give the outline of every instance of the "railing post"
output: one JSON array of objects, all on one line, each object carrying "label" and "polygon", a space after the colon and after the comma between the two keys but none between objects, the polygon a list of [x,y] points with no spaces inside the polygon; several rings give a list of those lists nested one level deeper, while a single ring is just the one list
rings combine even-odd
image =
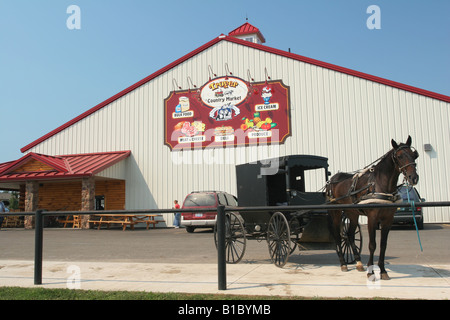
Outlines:
[{"label": "railing post", "polygon": [[226,290],[227,283],[226,276],[226,270],[225,247],[225,232],[226,234],[225,225],[225,205],[220,205],[217,209],[217,240],[218,262],[218,290]]},{"label": "railing post", "polygon": [[42,284],[42,264],[43,242],[43,218],[42,214],[43,210],[37,210],[35,216],[35,255],[34,278],[34,285],[38,285]]}]

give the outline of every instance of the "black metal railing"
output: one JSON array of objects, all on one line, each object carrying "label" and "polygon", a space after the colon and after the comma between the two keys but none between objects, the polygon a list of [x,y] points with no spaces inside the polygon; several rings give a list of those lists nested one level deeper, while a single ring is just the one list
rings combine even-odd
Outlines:
[{"label": "black metal railing", "polygon": [[412,209],[416,207],[450,207],[450,201],[439,201],[441,202],[399,203],[388,203],[384,204],[380,203],[374,204],[338,204],[332,205],[328,204],[318,205],[307,205],[285,206],[273,206],[251,207],[230,207],[220,206],[218,207],[217,226],[217,231],[218,269],[218,290],[226,290],[227,286],[226,274],[225,241],[225,216],[226,212],[274,212],[278,211],[283,212],[308,211],[321,211],[333,209],[334,210],[357,209],[393,208],[410,208]]},{"label": "black metal railing", "polygon": [[[420,204],[404,203],[370,204],[338,205],[329,205],[325,204],[321,205],[273,206],[247,207],[228,207],[221,205],[217,207],[217,252],[218,274],[218,290],[227,290],[226,269],[226,255],[225,251],[226,245],[226,237],[225,222],[226,212],[249,212],[300,211],[304,210],[311,211],[321,211],[331,209],[335,210],[354,209],[394,208],[413,208],[414,206],[421,207],[450,207],[450,201],[442,201],[438,202],[420,202]],[[35,216],[35,250],[34,273],[34,284],[38,285],[42,284],[43,237],[43,220],[44,216],[81,215],[92,215],[99,214],[99,211],[50,211],[38,210],[35,212],[13,212],[4,214],[0,214],[0,216]],[[122,214],[152,214],[192,212],[192,209],[151,209],[147,210],[104,210],[100,212],[103,214],[116,214],[120,216]],[[196,209],[195,212],[210,212],[212,209]]]}]

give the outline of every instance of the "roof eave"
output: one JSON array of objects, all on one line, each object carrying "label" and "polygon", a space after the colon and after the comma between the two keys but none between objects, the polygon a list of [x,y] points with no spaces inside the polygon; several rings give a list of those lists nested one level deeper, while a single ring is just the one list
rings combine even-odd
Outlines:
[{"label": "roof eave", "polygon": [[45,176],[37,177],[33,176],[29,177],[5,178],[0,178],[0,183],[17,182],[35,181],[62,180],[70,180],[77,179],[94,176],[91,172],[87,174],[71,174],[60,176]]}]

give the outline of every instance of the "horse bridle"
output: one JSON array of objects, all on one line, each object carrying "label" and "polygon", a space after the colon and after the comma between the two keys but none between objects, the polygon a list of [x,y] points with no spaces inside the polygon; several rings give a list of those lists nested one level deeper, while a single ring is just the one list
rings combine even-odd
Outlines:
[{"label": "horse bridle", "polygon": [[418,158],[420,156],[419,155],[416,149],[412,147],[408,146],[404,145],[406,146],[400,146],[399,148],[395,149],[393,153],[392,154],[392,159],[394,163],[398,168],[399,172],[406,176],[406,168],[413,165],[413,166],[417,166],[417,165],[414,161],[406,164],[406,165],[401,166],[397,157],[397,154],[400,150],[405,149],[409,149],[413,152],[414,160]]}]

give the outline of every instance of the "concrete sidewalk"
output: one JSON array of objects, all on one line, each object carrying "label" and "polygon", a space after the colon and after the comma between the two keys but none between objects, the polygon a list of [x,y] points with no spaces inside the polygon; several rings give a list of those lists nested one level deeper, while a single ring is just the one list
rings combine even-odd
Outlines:
[{"label": "concrete sidewalk", "polygon": [[201,293],[245,295],[290,296],[336,298],[344,297],[367,298],[378,297],[408,299],[450,299],[450,265],[400,265],[390,264],[386,267],[392,280],[388,281],[368,281],[365,273],[357,271],[351,267],[349,272],[343,273],[337,265],[304,265],[289,263],[281,269],[271,264],[247,264],[227,265],[227,290],[218,290],[218,273],[216,264],[175,264],[108,262],[77,262],[43,261],[43,285],[34,285],[34,261],[0,260],[0,286],[38,287],[49,288],[78,288],[88,290],[111,290]]}]

